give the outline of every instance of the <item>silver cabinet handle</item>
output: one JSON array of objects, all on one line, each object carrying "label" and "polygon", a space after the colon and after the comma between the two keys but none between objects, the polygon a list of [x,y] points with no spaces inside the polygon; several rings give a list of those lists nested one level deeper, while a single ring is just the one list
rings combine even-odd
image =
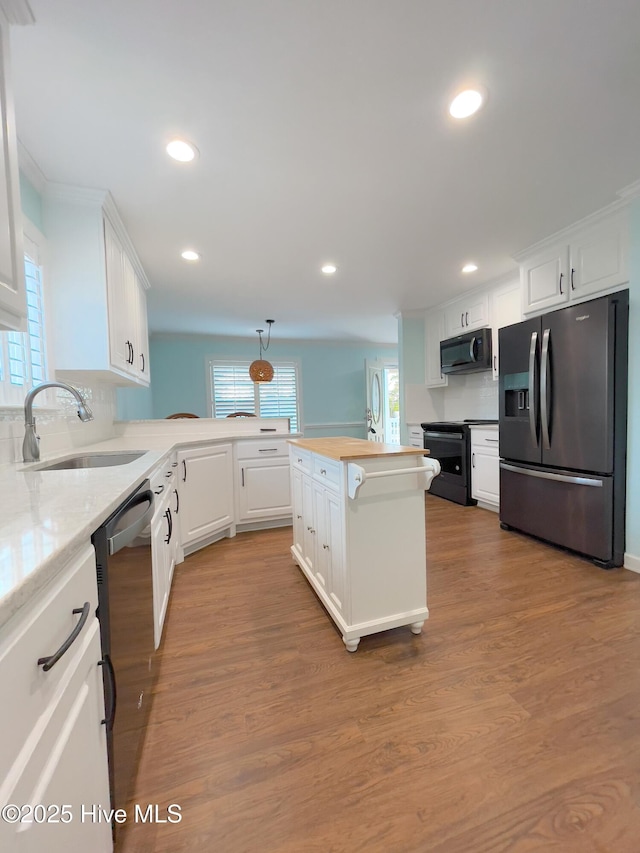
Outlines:
[{"label": "silver cabinet handle", "polygon": [[488,442],[493,442],[498,443],[499,441],[499,439],[495,438],[485,438],[485,441]]},{"label": "silver cabinet handle", "polygon": [[259,452],[277,452],[278,450],[278,448],[261,448],[260,447]]},{"label": "silver cabinet handle", "polygon": [[323,549],[325,550],[329,550],[329,545],[325,544],[323,544]]},{"label": "silver cabinet handle", "polygon": [[472,468],[475,468],[475,453],[476,452],[472,453]]},{"label": "silver cabinet handle", "polygon": [[322,468],[320,470],[320,474],[322,475],[326,475],[327,472],[326,469]]}]

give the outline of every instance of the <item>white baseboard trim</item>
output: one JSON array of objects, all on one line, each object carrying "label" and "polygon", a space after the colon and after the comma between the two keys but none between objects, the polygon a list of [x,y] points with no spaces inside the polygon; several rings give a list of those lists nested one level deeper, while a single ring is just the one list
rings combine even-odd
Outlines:
[{"label": "white baseboard trim", "polygon": [[626,553],[625,552],[624,559],[624,568],[635,572],[640,574],[640,557]]}]

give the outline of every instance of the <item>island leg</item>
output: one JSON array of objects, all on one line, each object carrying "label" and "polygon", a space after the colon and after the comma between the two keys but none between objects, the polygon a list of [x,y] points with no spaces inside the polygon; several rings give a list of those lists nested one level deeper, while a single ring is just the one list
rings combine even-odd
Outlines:
[{"label": "island leg", "polygon": [[412,633],[417,635],[421,633],[422,632],[422,628],[424,624],[424,620],[420,622],[416,622],[411,624],[410,626]]},{"label": "island leg", "polygon": [[348,652],[355,652],[357,649],[360,641],[360,637],[355,638],[351,639],[347,639],[343,634],[342,638]]}]

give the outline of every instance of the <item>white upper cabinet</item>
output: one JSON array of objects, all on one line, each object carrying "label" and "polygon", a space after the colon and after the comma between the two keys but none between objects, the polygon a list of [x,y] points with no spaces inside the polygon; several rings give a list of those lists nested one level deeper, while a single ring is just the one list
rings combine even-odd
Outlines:
[{"label": "white upper cabinet", "polygon": [[628,262],[629,239],[628,216],[626,209],[600,218],[589,224],[580,223],[543,245],[520,257],[520,274],[525,314],[533,314],[560,307],[568,303],[589,299],[625,285],[629,281]]},{"label": "white upper cabinet", "polygon": [[496,288],[490,292],[490,305],[492,336],[492,373],[495,380],[499,379],[499,329],[517,323],[522,319],[520,280],[516,279],[512,282]]},{"label": "white upper cabinet", "polygon": [[462,333],[487,326],[489,321],[489,309],[487,292],[473,294],[449,305],[445,310],[445,338],[454,337]]},{"label": "white upper cabinet", "polygon": [[110,194],[104,192],[49,184],[46,191],[44,210],[50,262],[51,310],[53,316],[55,367],[59,379],[89,374],[118,385],[149,385],[149,369],[146,300],[147,279],[120,219]]},{"label": "white upper cabinet", "polygon": [[427,387],[439,387],[448,385],[448,376],[442,374],[440,367],[441,363],[440,354],[440,341],[445,338],[445,310],[434,310],[427,314],[425,320],[425,383]]},{"label": "white upper cabinet", "polygon": [[9,26],[4,22],[0,13],[0,330],[22,330],[26,311],[26,301],[22,239],[22,218],[20,204],[17,151],[12,93],[10,83]]}]

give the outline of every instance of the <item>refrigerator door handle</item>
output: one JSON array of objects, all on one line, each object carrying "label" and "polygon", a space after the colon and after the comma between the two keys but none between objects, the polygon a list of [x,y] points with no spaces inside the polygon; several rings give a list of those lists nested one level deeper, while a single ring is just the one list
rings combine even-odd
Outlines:
[{"label": "refrigerator door handle", "polygon": [[531,437],[534,447],[538,447],[537,423],[538,397],[538,382],[536,372],[537,363],[536,358],[538,333],[534,331],[531,336],[529,359],[529,386],[528,390],[529,402],[529,422]]},{"label": "refrigerator door handle", "polygon": [[549,348],[550,342],[550,329],[545,329],[543,333],[543,338],[541,356],[540,397],[541,423],[543,446],[545,450],[550,450],[549,408],[550,376]]},{"label": "refrigerator door handle", "polygon": [[536,478],[545,479],[561,482],[592,487],[603,487],[603,480],[595,478],[580,477],[558,474],[550,472],[529,469],[516,466],[501,462],[500,467],[501,469]]}]

